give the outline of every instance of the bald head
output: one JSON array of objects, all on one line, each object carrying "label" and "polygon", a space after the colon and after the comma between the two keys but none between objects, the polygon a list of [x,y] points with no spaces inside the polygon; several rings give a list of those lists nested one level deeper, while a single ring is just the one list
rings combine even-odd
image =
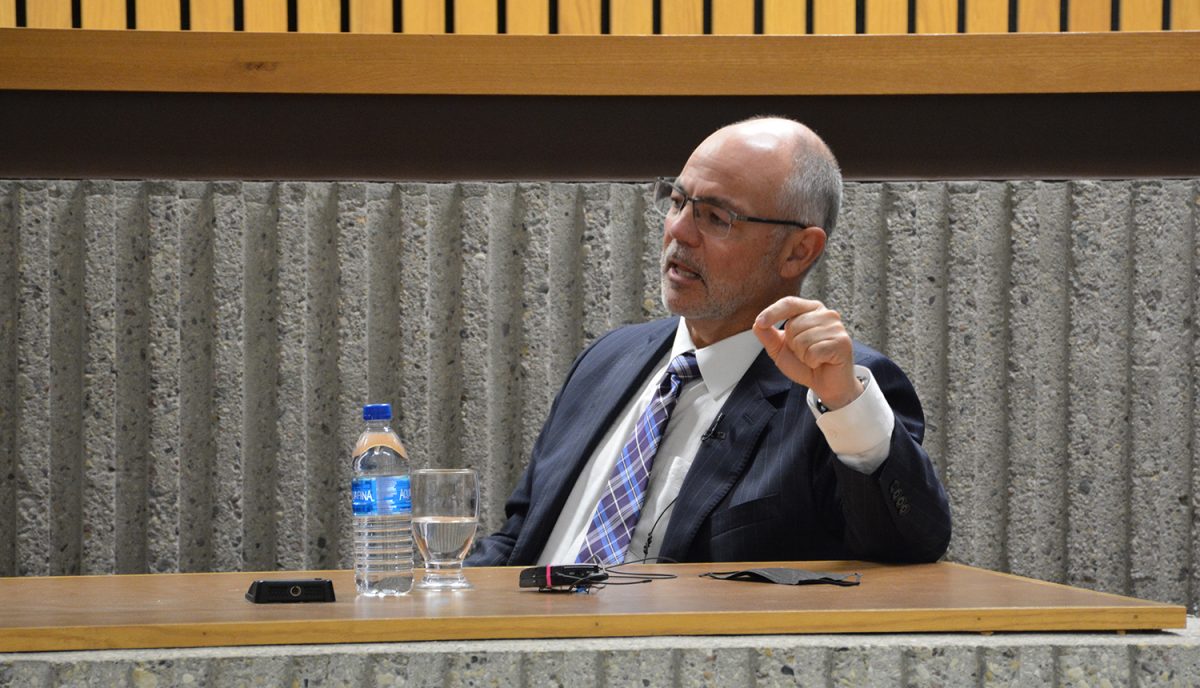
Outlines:
[{"label": "bald head", "polygon": [[790,150],[805,140],[821,141],[813,132],[801,123],[786,118],[762,116],[740,121],[723,127],[710,135],[706,141],[735,139],[764,151],[781,149]]},{"label": "bald head", "polygon": [[707,148],[709,152],[724,157],[730,151],[739,151],[743,160],[753,161],[754,169],[750,170],[762,183],[772,187],[776,205],[781,217],[824,229],[827,235],[832,233],[838,216],[842,194],[842,181],[837,162],[830,149],[818,135],[803,124],[787,118],[768,116],[748,119],[723,127],[712,134],[697,148],[697,152]]}]

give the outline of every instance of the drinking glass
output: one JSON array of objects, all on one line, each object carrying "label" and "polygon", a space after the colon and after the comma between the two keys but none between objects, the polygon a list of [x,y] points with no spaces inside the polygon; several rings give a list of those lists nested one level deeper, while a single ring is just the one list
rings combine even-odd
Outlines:
[{"label": "drinking glass", "polygon": [[475,471],[470,469],[425,469],[414,471],[411,476],[411,491],[414,540],[425,562],[425,573],[414,588],[428,591],[463,590],[472,588],[462,572],[463,561],[475,537],[478,515],[478,489]]}]

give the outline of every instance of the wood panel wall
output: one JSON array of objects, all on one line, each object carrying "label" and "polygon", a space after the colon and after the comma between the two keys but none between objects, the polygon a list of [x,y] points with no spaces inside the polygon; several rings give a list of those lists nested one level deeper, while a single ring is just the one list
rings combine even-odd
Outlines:
[{"label": "wood panel wall", "polygon": [[1200,30],[1200,0],[856,0],[520,0],[225,0],[0,0],[0,27],[277,32],[524,34],[796,34],[989,33],[1024,32]]}]

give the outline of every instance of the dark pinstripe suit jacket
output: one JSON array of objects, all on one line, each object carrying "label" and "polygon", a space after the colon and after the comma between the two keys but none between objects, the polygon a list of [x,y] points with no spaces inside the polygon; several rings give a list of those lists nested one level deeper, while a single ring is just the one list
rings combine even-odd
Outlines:
[{"label": "dark pinstripe suit jacket", "polygon": [[[889,458],[870,476],[844,466],[831,451],[806,402],[807,389],[785,378],[763,352],[752,364],[723,407],[718,436],[704,440],[681,489],[661,545],[661,555],[680,561],[738,561],[826,559],[863,559],[893,561],[932,561],[944,554],[951,532],[947,497],[920,442],[924,431],[923,413],[911,383],[893,362],[870,348],[855,344],[856,362],[869,367],[896,416]],[[467,565],[530,565],[536,562],[583,467],[608,428],[658,360],[669,350],[678,320],[674,318],[616,329],[600,338],[576,359],[536,442],[529,465],[506,505],[507,520],[499,532],[480,540]]]}]

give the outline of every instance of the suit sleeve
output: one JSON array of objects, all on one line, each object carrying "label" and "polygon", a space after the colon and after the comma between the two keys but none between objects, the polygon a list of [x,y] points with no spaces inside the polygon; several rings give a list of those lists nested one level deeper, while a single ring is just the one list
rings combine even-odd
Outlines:
[{"label": "suit sleeve", "polygon": [[895,415],[895,420],[888,456],[874,472],[868,475],[855,471],[832,456],[832,462],[837,480],[837,491],[845,524],[844,537],[845,546],[854,557],[871,560],[903,562],[926,562],[938,560],[948,548],[951,530],[951,520],[947,495],[922,444],[924,432],[924,417],[916,393],[908,379],[894,363],[881,356],[867,363]]},{"label": "suit sleeve", "polygon": [[500,530],[478,541],[474,549],[464,562],[465,566],[503,566],[507,564],[520,534],[529,505],[531,469],[527,466],[516,488],[505,505],[506,520]]}]

